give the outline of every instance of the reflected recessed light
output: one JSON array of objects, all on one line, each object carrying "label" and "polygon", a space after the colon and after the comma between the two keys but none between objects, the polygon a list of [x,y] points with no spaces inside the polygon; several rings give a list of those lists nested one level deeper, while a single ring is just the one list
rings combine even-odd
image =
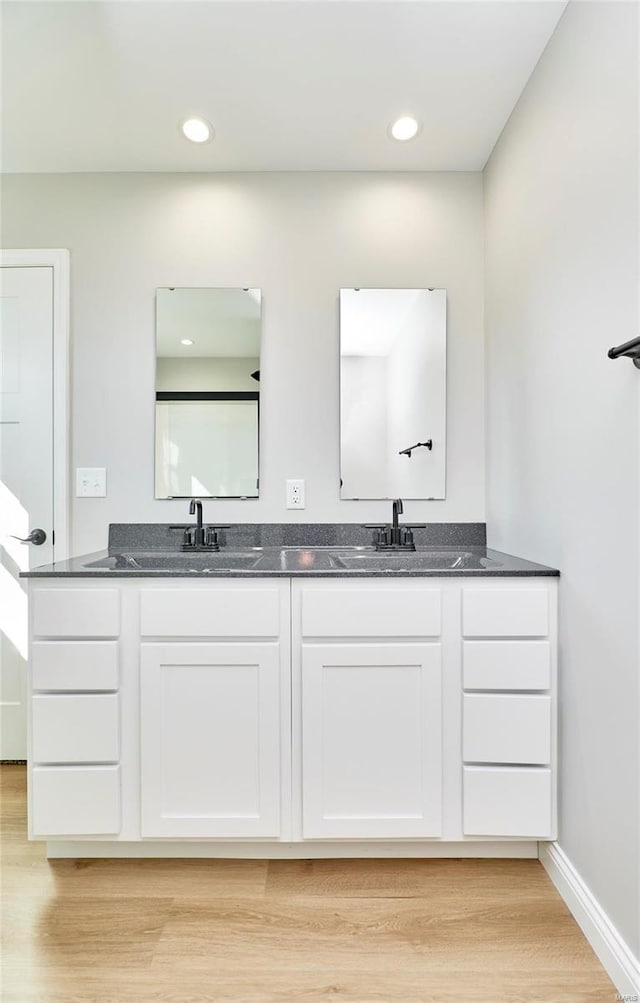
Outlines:
[{"label": "reflected recessed light", "polygon": [[191,141],[195,143],[205,143],[213,139],[214,135],[213,127],[205,119],[197,117],[192,117],[185,120],[180,124],[180,128],[184,136]]},{"label": "reflected recessed light", "polygon": [[414,138],[417,134],[420,127],[418,121],[414,118],[410,116],[402,116],[393,122],[390,128],[390,133],[393,138],[399,141],[406,141]]},{"label": "reflected recessed light", "polygon": [[181,344],[185,346],[191,346],[194,344],[193,340],[184,338],[186,339],[181,339]]}]

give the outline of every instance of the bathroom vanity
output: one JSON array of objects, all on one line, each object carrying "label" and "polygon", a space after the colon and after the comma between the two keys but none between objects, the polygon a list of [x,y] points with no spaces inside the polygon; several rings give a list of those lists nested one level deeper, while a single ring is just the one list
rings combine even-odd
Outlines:
[{"label": "bathroom vanity", "polygon": [[159,548],[157,537],[126,551],[113,532],[109,552],[29,572],[31,629],[29,795],[30,836],[48,841],[48,856],[534,856],[537,842],[556,835],[556,571],[467,544],[420,546],[414,555],[379,555],[369,547],[341,542],[308,546],[229,546],[216,555],[172,555]]}]

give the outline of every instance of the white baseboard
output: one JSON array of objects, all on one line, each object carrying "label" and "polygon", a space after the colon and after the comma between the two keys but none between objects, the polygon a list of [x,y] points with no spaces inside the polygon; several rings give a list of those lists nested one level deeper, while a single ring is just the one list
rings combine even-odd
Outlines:
[{"label": "white baseboard", "polygon": [[557,843],[539,843],[539,857],[551,880],[569,909],[604,968],[616,987],[621,997],[640,1001],[640,960],[636,958],[589,889],[567,856]]}]

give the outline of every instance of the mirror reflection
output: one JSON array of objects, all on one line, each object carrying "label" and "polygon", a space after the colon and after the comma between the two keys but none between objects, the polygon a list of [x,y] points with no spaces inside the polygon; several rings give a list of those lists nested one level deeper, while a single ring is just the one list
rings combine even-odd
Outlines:
[{"label": "mirror reflection", "polygon": [[155,497],[159,499],[186,497],[257,497],[259,492],[259,410],[261,311],[261,291],[257,289],[159,288],[156,293]]},{"label": "mirror reflection", "polygon": [[446,291],[441,289],[341,289],[340,296],[341,435],[341,499],[441,499],[445,497],[446,415]]}]

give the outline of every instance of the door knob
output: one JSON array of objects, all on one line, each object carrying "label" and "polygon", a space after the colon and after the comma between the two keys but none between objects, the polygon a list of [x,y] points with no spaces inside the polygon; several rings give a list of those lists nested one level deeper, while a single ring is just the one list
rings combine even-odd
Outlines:
[{"label": "door knob", "polygon": [[30,532],[26,538],[22,538],[12,535],[12,538],[18,540],[22,543],[29,543],[39,547],[46,542],[47,536],[46,532],[40,528],[35,528]]}]

